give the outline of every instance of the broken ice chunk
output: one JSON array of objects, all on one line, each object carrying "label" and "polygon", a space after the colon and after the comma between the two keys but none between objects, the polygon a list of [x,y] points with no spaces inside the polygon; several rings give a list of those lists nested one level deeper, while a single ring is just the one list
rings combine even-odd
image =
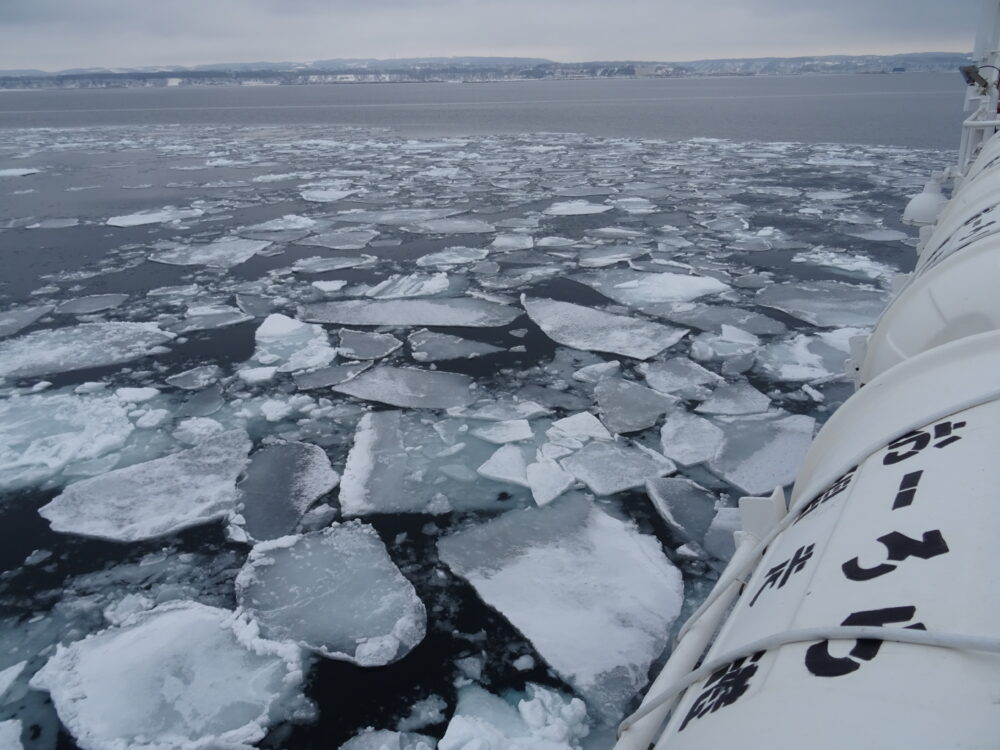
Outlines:
[{"label": "broken ice chunk", "polygon": [[439,745],[440,750],[581,750],[580,738],[588,736],[586,708],[580,699],[563,695],[555,690],[528,683],[525,694],[508,694],[502,699],[475,685],[468,685],[459,689],[456,710]]},{"label": "broken ice chunk", "polygon": [[660,416],[668,412],[680,399],[666,395],[629,381],[615,378],[606,378],[598,383],[595,388],[595,394],[603,421],[610,431],[616,433],[633,432],[645,429],[655,424]]},{"label": "broken ice chunk", "polygon": [[[365,414],[358,424],[353,445],[348,456],[342,478],[339,499],[344,515],[351,516],[374,512],[417,510],[419,506],[407,507],[406,496],[401,496],[402,483],[407,467],[407,457],[402,445],[399,429],[400,411],[382,411]],[[383,508],[383,499],[387,499],[393,505]]]},{"label": "broken ice chunk", "polygon": [[727,562],[732,556],[735,550],[735,543],[734,532],[741,530],[741,515],[738,508],[728,507],[723,506],[718,508],[704,537],[704,547],[707,552],[718,559]]},{"label": "broken ice chunk", "polygon": [[605,296],[620,303],[641,309],[645,306],[673,302],[686,302],[708,295],[718,294],[729,289],[728,285],[712,277],[669,273],[646,273],[621,269],[573,275],[574,280],[589,286]]},{"label": "broken ice chunk", "polygon": [[431,296],[441,294],[448,291],[451,285],[448,275],[443,272],[429,275],[416,273],[405,275],[393,275],[369,288],[364,292],[364,296],[379,299],[389,299]]},{"label": "broken ice chunk", "polygon": [[162,264],[186,266],[191,265],[204,265],[210,267],[227,269],[243,263],[271,245],[271,241],[256,240],[228,237],[203,245],[187,245],[172,249],[155,252],[149,256],[149,260]]},{"label": "broken ice chunk", "polygon": [[573,438],[582,442],[592,439],[599,440],[611,440],[612,436],[598,418],[588,412],[580,412],[568,417],[554,421],[548,433],[550,438],[554,437],[553,433]]},{"label": "broken ice chunk", "polygon": [[328,366],[336,358],[336,349],[330,345],[327,333],[320,325],[304,323],[282,314],[275,313],[268,316],[255,331],[256,347],[252,361],[260,365],[276,367],[278,372],[292,372]]},{"label": "broken ice chunk", "polygon": [[710,397],[698,406],[694,411],[704,414],[740,415],[759,413],[766,411],[770,404],[770,399],[745,380],[741,380],[735,383],[722,385],[715,390]]},{"label": "broken ice chunk", "polygon": [[42,306],[14,308],[0,313],[0,337],[6,337],[17,333],[53,310],[53,305],[42,305]]},{"label": "broken ice chunk", "polygon": [[520,401],[514,401],[498,399],[481,402],[469,407],[449,409],[448,414],[454,417],[492,421],[503,421],[521,419],[530,419],[551,414],[550,410],[536,402],[528,400]]},{"label": "broken ice chunk", "polygon": [[584,200],[555,202],[545,209],[544,214],[551,216],[575,216],[597,214],[606,212],[612,210],[613,206],[597,204]]},{"label": "broken ice chunk", "polygon": [[661,445],[663,454],[672,460],[684,466],[689,466],[711,460],[717,457],[724,443],[724,433],[722,429],[707,420],[684,411],[676,411],[667,416],[661,429]]},{"label": "broken ice chunk", "polygon": [[673,328],[649,321],[609,313],[575,304],[542,298],[530,299],[522,295],[522,304],[531,319],[554,341],[577,349],[615,353],[639,359],[648,359],[676,343],[687,333],[686,329]]},{"label": "broken ice chunk", "polygon": [[379,326],[383,325],[398,326],[496,327],[505,326],[522,314],[520,310],[499,303],[464,297],[466,298],[434,299],[385,300],[372,301],[362,300],[351,300],[316,303],[303,306],[300,314],[303,319],[313,322],[352,325]]},{"label": "broken ice chunk", "polygon": [[376,260],[374,256],[363,255],[359,257],[314,257],[297,260],[291,268],[297,273],[310,274],[316,274],[345,269],[368,266],[372,265]]},{"label": "broken ice chunk", "polygon": [[554,460],[550,458],[544,458],[538,462],[527,465],[526,470],[526,478],[537,506],[545,506],[561,495],[573,485],[576,481],[575,477],[567,472]]},{"label": "broken ice chunk", "polygon": [[649,248],[622,246],[608,246],[581,250],[579,257],[579,265],[584,268],[599,268],[613,265],[639,257],[648,253]]},{"label": "broken ice chunk", "polygon": [[413,359],[419,362],[434,362],[447,360],[472,358],[503,351],[503,348],[477,341],[470,340],[448,334],[431,332],[424,329],[411,334],[408,338],[411,347]]},{"label": "broken ice chunk", "polygon": [[471,430],[470,434],[487,442],[500,445],[513,442],[528,440],[533,438],[533,432],[527,420],[515,420],[494,422]]},{"label": "broken ice chunk", "polygon": [[432,219],[401,227],[407,232],[423,234],[481,234],[496,231],[494,226],[480,219],[469,217],[460,217],[458,218],[450,218]]},{"label": "broken ice chunk", "polygon": [[128,299],[128,294],[99,294],[90,295],[66,301],[60,304],[56,309],[56,313],[65,314],[85,315],[112,309],[119,306]]},{"label": "broken ice chunk", "polygon": [[896,242],[907,239],[910,236],[903,232],[896,230],[881,228],[863,232],[847,232],[847,235],[874,242]]},{"label": "broken ice chunk", "polygon": [[107,225],[122,228],[177,221],[201,216],[204,212],[199,209],[181,209],[171,206],[158,210],[149,210],[127,215],[110,217],[106,222]]},{"label": "broken ice chunk", "polygon": [[649,667],[666,646],[668,632],[682,605],[683,589],[680,573],[665,557],[657,539],[638,533],[634,526],[607,515],[587,499],[578,495],[566,497],[545,507],[512,511],[481,525],[449,535],[438,542],[440,557],[455,573],[470,581],[484,601],[500,612],[529,639],[541,657],[585,698],[588,704],[607,722],[618,722],[626,706],[646,682]]},{"label": "broken ice chunk", "polygon": [[733,326],[722,324],[720,334],[704,332],[693,338],[691,348],[691,358],[702,361],[717,359],[729,359],[748,355],[752,358],[760,346],[760,339],[756,336]]},{"label": "broken ice chunk", "polygon": [[215,365],[204,365],[196,367],[166,378],[165,382],[169,385],[186,390],[200,390],[209,386],[218,381],[222,374],[222,369]]},{"label": "broken ice chunk", "polygon": [[768,345],[759,355],[758,362],[761,369],[767,376],[776,380],[794,382],[821,379],[844,373],[846,361],[849,351],[851,337],[864,334],[864,329],[849,328],[836,331],[821,332],[814,337],[803,334],[796,335],[790,339]]},{"label": "broken ice chunk", "polygon": [[440,409],[466,405],[475,400],[476,396],[472,389],[473,381],[467,376],[456,373],[397,367],[381,366],[366,371],[345,382],[332,386],[333,390],[358,398],[402,407]]},{"label": "broken ice chunk", "polygon": [[508,444],[501,447],[485,462],[476,469],[477,473],[484,477],[498,481],[526,487],[530,487],[527,475],[527,462],[524,449],[516,445]]},{"label": "broken ice chunk", "polygon": [[691,398],[703,398],[707,391],[703,386],[723,383],[723,378],[685,357],[675,357],[668,360],[640,364],[637,368],[651,388],[666,393],[674,394],[686,399]]},{"label": "broken ice chunk", "polygon": [[509,233],[507,234],[498,234],[491,244],[490,249],[499,252],[513,252],[523,250],[531,250],[534,246],[534,240],[532,236],[527,234],[517,234]]},{"label": "broken ice chunk", "polygon": [[357,190],[348,190],[328,188],[314,188],[301,191],[301,197],[305,200],[311,202],[326,203],[330,203],[338,201],[355,194]]},{"label": "broken ice chunk", "polygon": [[133,465],[74,483],[38,511],[56,531],[119,541],[134,541],[156,537],[224,517],[233,510],[236,499],[236,479],[243,469],[251,445],[248,436],[243,431],[232,431],[209,438],[195,447],[162,458]]},{"label": "broken ice chunk", "polygon": [[354,210],[339,213],[336,218],[340,221],[365,224],[378,224],[394,226],[404,226],[432,220],[445,218],[461,213],[461,210],[449,209],[430,209],[413,208],[409,209],[367,210]]},{"label": "broken ice chunk", "polygon": [[701,545],[716,515],[715,497],[703,487],[687,479],[681,478],[656,478],[646,482],[646,492],[658,513],[672,530],[683,539]]},{"label": "broken ice chunk", "polygon": [[448,267],[469,264],[485,259],[489,254],[488,250],[480,248],[456,247],[452,247],[420,257],[416,261],[416,265],[422,267]]},{"label": "broken ice chunk", "polygon": [[339,750],[435,750],[438,742],[434,738],[419,734],[406,732],[396,732],[385,730],[375,730],[368,728],[340,746]]},{"label": "broken ice chunk", "polygon": [[286,442],[266,446],[252,455],[246,470],[246,477],[239,485],[239,522],[233,521],[251,538],[257,540],[270,540],[292,533],[298,521],[314,502],[337,486],[340,477],[332,468],[328,457],[323,449],[314,445],[298,442]]},{"label": "broken ice chunk", "polygon": [[181,334],[195,331],[216,329],[230,326],[249,321],[254,319],[237,308],[226,305],[213,305],[211,306],[189,307],[184,319],[168,324],[164,324],[164,328],[174,333]]},{"label": "broken ice chunk", "polygon": [[0,377],[27,377],[93,368],[133,361],[161,351],[158,347],[174,338],[174,334],[161,330],[153,323],[106,322],[84,324],[63,328],[40,330],[0,342]]},{"label": "broken ice chunk", "polygon": [[667,475],[676,471],[676,466],[668,459],[652,450],[644,448],[637,444],[628,446],[613,442],[595,441],[573,454],[561,460],[562,467],[586,485],[597,495],[610,495],[644,485],[647,479]]},{"label": "broken ice chunk", "polygon": [[324,388],[342,383],[352,378],[371,367],[371,362],[363,362],[322,368],[306,372],[295,373],[293,376],[296,386],[299,390],[310,390]]},{"label": "broken ice chunk", "polygon": [[761,495],[771,493],[776,487],[790,484],[794,479],[811,443],[815,422],[813,418],[801,414],[723,423],[723,428],[726,434],[726,443],[718,457],[708,462],[708,469],[749,495]]},{"label": "broken ice chunk", "polygon": [[237,747],[255,743],[264,737],[270,723],[288,717],[297,703],[303,668],[297,649],[258,638],[238,626],[235,633],[232,613],[193,602],[174,602],[134,616],[119,627],[112,627],[58,649],[31,681],[33,689],[48,691],[63,724],[82,748],[153,750],[168,747]]},{"label": "broken ice chunk", "polygon": [[367,360],[378,359],[386,356],[402,346],[402,342],[390,334],[357,331],[341,328],[338,333],[339,339],[338,352],[344,356],[354,359]]},{"label": "broken ice chunk", "polygon": [[23,396],[0,401],[0,490],[15,490],[51,480],[64,470],[109,454],[123,446],[133,430],[122,404],[114,397],[99,395],[76,396],[65,392]]},{"label": "broken ice chunk", "polygon": [[890,296],[885,291],[833,281],[811,281],[809,282],[775,284],[759,291],[756,296],[757,304],[779,310],[819,327],[832,328],[851,326],[870,326],[879,316],[888,302]]},{"label": "broken ice chunk", "polygon": [[595,384],[606,378],[619,376],[621,372],[621,363],[617,360],[613,360],[609,362],[603,362],[583,367],[573,373],[573,379],[582,382]]},{"label": "broken ice chunk", "polygon": [[402,658],[425,637],[426,612],[413,587],[394,564],[374,528],[356,521],[299,536],[292,536],[256,545],[236,581],[239,603],[259,626],[264,637],[285,641],[290,640],[330,658],[352,662],[364,667],[381,666]]},{"label": "broken ice chunk", "polygon": [[360,250],[379,235],[378,231],[358,229],[353,230],[342,229],[311,236],[297,241],[298,245],[318,246],[338,250]]},{"label": "broken ice chunk", "polygon": [[4,750],[23,750],[23,746],[21,742],[22,728],[22,721],[15,719],[0,721],[0,748],[4,748]]}]

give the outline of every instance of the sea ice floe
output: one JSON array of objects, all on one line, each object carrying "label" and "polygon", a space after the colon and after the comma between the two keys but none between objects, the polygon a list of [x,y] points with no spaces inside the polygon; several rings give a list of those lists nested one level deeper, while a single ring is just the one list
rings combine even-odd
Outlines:
[{"label": "sea ice floe", "polygon": [[84,469],[88,464],[121,448],[133,431],[125,406],[116,398],[105,395],[73,395],[64,392],[16,397],[0,401],[0,489],[13,490],[53,481],[66,468]]},{"label": "sea ice floe", "polygon": [[591,491],[598,495],[610,495],[630,489],[643,486],[648,479],[671,474],[677,470],[673,462],[652,450],[638,444],[628,445],[607,441],[594,441],[560,461],[562,468],[588,486]]},{"label": "sea ice floe", "polygon": [[245,747],[263,738],[270,724],[288,717],[301,701],[298,692],[302,677],[302,664],[297,649],[255,637],[246,627],[234,622],[232,612],[192,602],[173,602],[135,616],[118,627],[112,627],[65,646],[59,644],[55,654],[31,680],[33,689],[48,691],[63,724],[81,747],[96,750]]},{"label": "sea ice floe", "polygon": [[330,344],[328,335],[321,325],[304,323],[279,313],[275,313],[268,316],[255,331],[256,349],[248,367],[252,369],[254,365],[266,367],[275,367],[278,372],[295,372],[328,366],[336,357],[337,350]]},{"label": "sea ice floe", "polygon": [[522,295],[522,304],[531,319],[552,339],[558,343],[578,349],[613,353],[640,359],[648,359],[676,343],[687,333],[686,329],[674,328],[650,321],[614,314],[575,304],[542,298],[531,299]]},{"label": "sea ice floe", "polygon": [[325,388],[345,382],[371,367],[371,362],[362,362],[321,368],[307,372],[300,372],[292,375],[298,390],[309,390]]},{"label": "sea ice floe", "polygon": [[664,361],[657,361],[639,364],[638,369],[650,387],[658,391],[676,395],[682,398],[703,398],[708,392],[705,386],[714,385],[724,382],[722,377],[685,357],[674,357]]},{"label": "sea ice floe", "polygon": [[519,442],[532,439],[534,434],[528,421],[523,419],[505,421],[491,422],[481,426],[472,428],[468,434],[490,443],[500,445],[512,442]]},{"label": "sea ice floe", "polygon": [[201,265],[217,268],[230,268],[245,262],[261,251],[269,247],[273,243],[263,240],[256,240],[228,237],[203,245],[183,245],[173,249],[155,252],[149,256],[149,260],[162,264],[186,266],[193,265]]},{"label": "sea ice floe", "polygon": [[734,383],[721,385],[704,401],[696,408],[697,412],[703,414],[738,415],[752,414],[766,411],[770,403],[770,398],[755,388],[744,379]]},{"label": "sea ice floe", "polygon": [[864,334],[864,329],[848,328],[835,331],[821,332],[815,336],[800,334],[786,340],[769,344],[757,355],[757,366],[772,380],[794,382],[818,380],[843,375],[849,351],[849,338]]},{"label": "sea ice floe", "polygon": [[878,228],[864,232],[847,232],[848,235],[869,241],[878,242],[896,242],[908,239],[909,235],[904,232],[896,230],[882,228]]},{"label": "sea ice floe", "polygon": [[338,352],[345,357],[362,360],[372,360],[384,357],[402,347],[402,342],[392,335],[373,332],[357,331],[343,328],[338,331],[339,341]]},{"label": "sea ice floe", "polygon": [[573,279],[618,302],[638,309],[657,304],[676,302],[688,302],[704,296],[719,294],[730,289],[728,285],[712,277],[671,273],[640,272],[622,269],[576,274]]},{"label": "sea ice floe", "polygon": [[339,750],[434,750],[437,746],[437,740],[431,737],[419,734],[407,732],[397,732],[386,730],[374,730],[369,728],[354,737],[340,746]]},{"label": "sea ice floe", "polygon": [[514,252],[524,250],[531,250],[534,246],[534,240],[533,236],[529,234],[506,233],[504,234],[498,234],[490,245],[490,249],[497,252],[504,253]]},{"label": "sea ice floe", "polygon": [[[22,750],[23,746],[21,742],[22,730],[22,721],[15,719],[0,721],[0,746],[6,750]],[[0,176],[3,176],[1,170]]]},{"label": "sea ice floe", "polygon": [[719,422],[726,433],[725,445],[719,455],[706,464],[711,471],[749,495],[770,494],[776,487],[792,484],[812,440],[816,420],[804,415],[785,415],[757,419]]},{"label": "sea ice floe", "polygon": [[322,247],[337,250],[359,250],[364,248],[379,235],[378,231],[361,229],[340,229],[314,235],[298,240],[295,244]]},{"label": "sea ice floe", "polygon": [[661,448],[664,455],[679,464],[689,466],[711,460],[717,457],[724,444],[724,433],[722,429],[706,419],[682,410],[672,412],[667,416],[661,429]]},{"label": "sea ice floe", "polygon": [[590,412],[579,412],[567,417],[554,421],[547,433],[550,440],[558,440],[563,437],[578,441],[582,443],[591,440],[611,440],[612,436],[602,422]]},{"label": "sea ice floe", "polygon": [[179,334],[222,328],[250,321],[254,318],[238,308],[227,305],[206,305],[189,307],[184,318],[174,323],[162,323],[164,329]]},{"label": "sea ice floe", "polygon": [[427,611],[412,586],[392,561],[374,528],[355,521],[299,536],[286,537],[256,545],[236,581],[239,603],[267,638],[294,642],[329,657],[370,667],[381,666],[402,658],[425,637]]},{"label": "sea ice floe", "polygon": [[432,332],[425,329],[413,333],[408,337],[413,359],[419,362],[434,362],[455,359],[468,359],[505,351],[500,347],[447,334]]},{"label": "sea ice floe", "polygon": [[200,217],[204,212],[200,209],[195,208],[187,209],[182,209],[171,206],[167,206],[162,209],[138,212],[133,214],[110,217],[106,222],[107,225],[122,228],[178,221]]},{"label": "sea ice floe", "polygon": [[458,265],[470,264],[485,259],[489,254],[488,250],[480,248],[458,247],[451,247],[443,250],[420,257],[416,261],[416,265],[422,267],[450,267]]},{"label": "sea ice floe", "polygon": [[41,305],[39,306],[13,308],[0,313],[0,337],[12,336],[54,310],[52,305]]},{"label": "sea ice floe", "polygon": [[473,380],[467,376],[455,373],[402,367],[379,366],[364,372],[345,382],[332,386],[333,390],[358,398],[401,407],[439,409],[466,405],[475,401],[476,395],[472,389]]},{"label": "sea ice floe", "polygon": [[230,431],[209,438],[192,448],[161,458],[129,466],[76,482],[39,510],[55,531],[126,542],[157,537],[224,517],[233,511],[237,497],[236,480],[243,469],[251,446],[248,436],[243,431]]},{"label": "sea ice floe", "polygon": [[168,377],[164,380],[168,385],[185,390],[200,390],[217,382],[222,375],[222,369],[216,365],[202,365]]},{"label": "sea ice floe", "polygon": [[432,219],[403,226],[404,230],[412,233],[429,234],[446,234],[450,235],[463,234],[478,234],[491,233],[496,230],[493,225],[480,219],[468,217]]},{"label": "sea ice floe", "polygon": [[603,213],[612,210],[614,206],[591,203],[585,200],[574,200],[576,201],[555,202],[545,209],[544,214],[551,216],[572,216],[589,215]]},{"label": "sea ice floe", "polygon": [[72,299],[62,303],[56,308],[56,312],[60,314],[86,315],[115,308],[124,303],[128,298],[128,294],[96,294]]},{"label": "sea ice floe", "polygon": [[807,251],[798,253],[792,258],[792,262],[810,264],[842,271],[848,275],[869,279],[881,280],[885,282],[890,281],[899,272],[894,267],[864,256],[835,250],[831,248],[817,247]]},{"label": "sea ice floe", "polygon": [[635,432],[652,426],[680,400],[632,382],[616,378],[605,378],[596,384],[595,393],[602,420],[609,430],[615,433]]},{"label": "sea ice floe", "polygon": [[0,177],[21,177],[39,173],[43,170],[35,168],[7,168],[5,169],[0,169]]},{"label": "sea ice floe", "polygon": [[887,292],[834,281],[811,281],[776,284],[759,291],[756,296],[757,304],[779,310],[819,327],[834,328],[853,326],[870,326],[878,317],[887,304],[889,297]]},{"label": "sea ice floe", "polygon": [[649,248],[625,246],[608,246],[581,250],[578,260],[579,265],[584,268],[600,268],[631,260],[649,253]]},{"label": "sea ice floe", "polygon": [[395,226],[401,227],[449,217],[461,213],[461,209],[437,209],[402,208],[398,209],[378,210],[355,210],[339,213],[336,217],[338,221],[365,224],[373,224]]},{"label": "sea ice floe", "polygon": [[509,324],[521,314],[520,309],[490,301],[463,297],[442,299],[364,300],[352,300],[325,302],[305,305],[301,308],[300,315],[306,321],[346,325],[387,326],[501,327]]},{"label": "sea ice floe", "polygon": [[318,274],[350,268],[368,267],[375,263],[376,257],[369,255],[363,255],[354,257],[326,257],[316,256],[298,260],[291,266],[296,273],[307,274]]},{"label": "sea ice floe", "polygon": [[230,521],[246,535],[255,540],[275,539],[292,533],[299,520],[315,501],[335,488],[341,478],[332,468],[328,457],[323,449],[315,445],[298,442],[286,442],[269,445],[252,454],[243,479],[238,486],[239,496],[236,514]]},{"label": "sea ice floe", "polygon": [[684,591],[680,573],[667,559],[655,538],[638,533],[634,526],[607,515],[586,498],[570,495],[542,508],[512,511],[481,525],[450,534],[438,542],[439,557],[456,573],[471,582],[481,597],[518,628],[553,669],[579,692],[598,716],[610,723],[619,719],[625,707],[646,682],[649,667],[666,646],[669,627],[680,611]]},{"label": "sea ice floe", "polygon": [[162,330],[152,323],[106,322],[102,323],[87,323],[69,327],[40,330],[0,342],[0,377],[30,377],[99,367],[133,361],[163,351],[160,347],[174,338],[174,334]]},{"label": "sea ice floe", "polygon": [[467,407],[459,407],[447,410],[450,416],[470,419],[492,421],[503,421],[519,419],[532,419],[551,414],[550,410],[538,403],[530,400],[510,400],[502,398],[495,398],[482,401]]},{"label": "sea ice floe", "polygon": [[305,201],[324,203],[331,203],[341,200],[357,193],[357,190],[351,190],[320,188],[313,188],[301,192],[301,196]]},{"label": "sea ice floe", "polygon": [[477,685],[468,685],[459,689],[456,710],[438,746],[439,750],[561,750],[581,750],[580,740],[589,734],[586,706],[577,698],[571,698],[551,689],[528,682],[525,694],[509,694],[502,698],[489,693]]},{"label": "sea ice floe", "polygon": [[650,480],[646,483],[646,491],[654,507],[673,532],[686,541],[701,545],[716,515],[715,498],[707,489],[685,478],[658,478]]},{"label": "sea ice floe", "polygon": [[525,477],[532,494],[533,498],[538,506],[544,506],[556,499],[576,483],[576,477],[564,470],[555,459],[547,458],[542,459],[525,467]]},{"label": "sea ice floe", "polygon": [[448,275],[442,272],[434,274],[417,273],[405,275],[395,275],[375,284],[364,291],[364,296],[376,299],[396,299],[437,295],[447,292],[451,285]]}]

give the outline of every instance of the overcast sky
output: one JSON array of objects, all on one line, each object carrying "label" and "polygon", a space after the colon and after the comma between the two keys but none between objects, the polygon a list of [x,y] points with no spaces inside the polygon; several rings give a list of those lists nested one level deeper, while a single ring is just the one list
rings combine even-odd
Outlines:
[{"label": "overcast sky", "polygon": [[486,56],[529,56],[564,61],[624,59],[679,61],[706,58],[971,50],[981,0],[0,0],[0,69],[36,68],[54,70],[75,67],[110,67],[252,61],[303,61],[345,57]]}]

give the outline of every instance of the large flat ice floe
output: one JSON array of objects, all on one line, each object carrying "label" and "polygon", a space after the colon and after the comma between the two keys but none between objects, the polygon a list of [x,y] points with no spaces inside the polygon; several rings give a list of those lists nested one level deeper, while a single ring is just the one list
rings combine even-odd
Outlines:
[{"label": "large flat ice floe", "polygon": [[148,750],[245,747],[262,739],[271,723],[287,717],[300,701],[298,694],[303,668],[297,648],[254,637],[248,628],[234,621],[232,612],[191,602],[168,603],[127,620],[123,625],[98,632],[68,646],[58,645],[56,652],[30,682],[33,688],[49,692],[61,720],[80,746],[89,750]]},{"label": "large flat ice floe", "polygon": [[126,405],[117,397],[100,394],[79,396],[68,392],[24,396],[0,401],[0,490],[12,490],[48,482],[68,468],[85,475],[89,464],[99,472],[104,469],[95,462],[125,445],[134,428],[127,415]]},{"label": "large flat ice floe", "polygon": [[402,658],[425,637],[426,611],[414,588],[392,561],[374,528],[356,521],[301,536],[291,536],[257,545],[236,580],[239,602],[267,638],[292,641],[328,657],[371,667],[381,666]]},{"label": "large flat ice floe", "polygon": [[601,511],[589,500],[578,495],[566,497],[543,508],[513,511],[486,523],[447,536],[437,543],[441,559],[457,574],[467,579],[486,602],[500,611],[527,637],[547,663],[582,695],[594,712],[606,722],[618,721],[630,700],[646,684],[648,668],[666,646],[669,627],[680,611],[684,590],[679,571],[668,561],[655,538],[638,533],[634,527]]},{"label": "large flat ice floe", "polygon": [[819,327],[828,328],[837,328],[853,326],[869,326],[877,319],[889,300],[889,292],[833,281],[811,281],[776,284],[757,292],[757,304],[776,309]]},{"label": "large flat ice floe", "polygon": [[272,244],[270,241],[235,238],[224,238],[208,244],[182,246],[173,249],[160,251],[152,254],[148,259],[158,263],[183,266],[194,265],[202,265],[217,268],[230,268],[243,263]]},{"label": "large flat ice floe", "polygon": [[170,206],[160,209],[156,209],[124,215],[110,217],[105,223],[109,226],[123,228],[179,221],[199,217],[204,213],[201,209],[195,208],[183,209]]},{"label": "large flat ice floe", "polygon": [[711,471],[750,495],[770,494],[776,487],[792,484],[811,443],[816,420],[806,415],[776,415],[755,420],[719,421],[726,435],[724,446],[718,455],[707,463]]},{"label": "large flat ice floe", "polygon": [[294,372],[314,369],[327,366],[336,358],[336,350],[329,342],[329,336],[321,325],[304,323],[279,313],[275,313],[268,316],[255,331],[255,350],[252,360],[244,368],[253,369],[260,367],[275,367],[277,372]]},{"label": "large flat ice floe", "polygon": [[194,447],[165,457],[115,470],[71,485],[39,511],[56,531],[125,542],[153,538],[224,517],[233,511],[237,497],[236,480],[244,468],[251,444],[246,432],[232,431],[210,437]]},{"label": "large flat ice floe", "polygon": [[14,308],[0,313],[0,337],[12,336],[54,310],[52,305],[39,305],[41,306],[22,307]]},{"label": "large flat ice floe", "polygon": [[499,327],[509,324],[522,313],[517,308],[485,300],[466,298],[449,298],[445,299],[351,300],[317,303],[301,307],[300,317],[311,322],[369,326],[398,326]]},{"label": "large flat ice floe", "polygon": [[672,302],[686,302],[706,296],[719,294],[730,289],[728,285],[712,277],[669,273],[639,272],[628,270],[613,270],[579,274],[571,278],[590,287],[613,300],[640,309],[646,306]]},{"label": "large flat ice floe", "polygon": [[530,318],[552,339],[558,343],[578,349],[614,353],[643,360],[648,359],[676,343],[687,333],[686,329],[674,328],[650,321],[613,314],[576,304],[548,299],[522,297],[522,303]]},{"label": "large flat ice floe", "polygon": [[363,399],[401,407],[441,409],[467,405],[476,399],[476,393],[472,390],[473,380],[467,376],[455,373],[397,367],[381,366],[364,372],[349,380],[332,387],[335,391]]},{"label": "large flat ice floe", "polygon": [[104,323],[89,323],[63,328],[40,330],[0,342],[0,377],[28,377],[100,367],[133,361],[163,351],[162,345],[172,340],[176,335],[163,331],[154,323],[108,322]]}]

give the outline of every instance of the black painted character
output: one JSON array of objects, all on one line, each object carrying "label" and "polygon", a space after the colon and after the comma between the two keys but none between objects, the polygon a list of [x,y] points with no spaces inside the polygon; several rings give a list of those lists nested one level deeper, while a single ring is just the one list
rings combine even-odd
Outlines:
[{"label": "black painted character", "polygon": [[757,663],[766,652],[760,651],[751,656],[738,659],[713,673],[706,683],[702,693],[693,704],[678,731],[683,731],[693,719],[700,718],[725,706],[732,705],[748,691],[750,681],[758,670]]}]

